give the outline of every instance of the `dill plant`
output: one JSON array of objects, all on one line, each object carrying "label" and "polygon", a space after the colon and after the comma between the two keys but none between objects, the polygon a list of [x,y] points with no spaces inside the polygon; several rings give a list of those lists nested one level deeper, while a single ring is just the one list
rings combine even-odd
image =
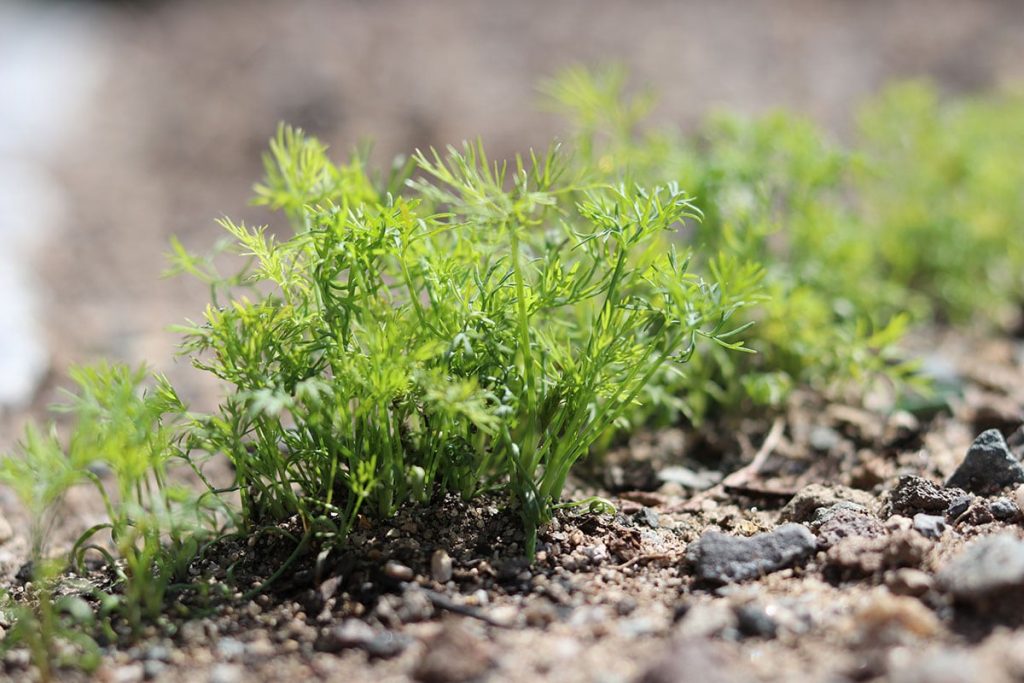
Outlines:
[{"label": "dill plant", "polygon": [[[558,148],[509,163],[490,163],[479,144],[414,157],[417,172],[398,194],[402,172],[383,183],[370,179],[360,158],[342,167],[330,163],[320,142],[283,127],[268,154],[266,180],[256,188],[259,202],[283,211],[292,227],[285,237],[224,221],[240,252],[253,260],[239,281],[256,293],[207,310],[205,322],[186,328],[186,347],[199,366],[225,381],[230,390],[217,413],[195,421],[195,446],[228,455],[236,467],[244,518],[256,523],[299,515],[307,530],[343,538],[361,511],[388,517],[405,501],[424,501],[438,491],[455,491],[468,498],[484,491],[509,491],[523,515],[528,555],[534,555],[537,529],[558,505],[570,469],[598,437],[630,411],[654,375],[668,365],[687,362],[703,338],[735,351],[743,348],[731,319],[756,294],[756,281],[737,283],[688,273],[689,256],[666,246],[659,236],[700,218],[686,193],[676,185],[580,184]],[[192,257],[179,253],[179,268],[196,271]]]},{"label": "dill plant", "polygon": [[1020,93],[943,101],[934,88],[920,81],[891,87],[863,107],[859,119],[860,145],[865,161],[855,179],[858,210],[863,217],[865,237],[874,244],[886,278],[906,284],[918,299],[917,307],[933,319],[960,324],[971,322],[1006,325],[1019,315],[1024,298],[1024,209],[1024,167],[1020,162],[1024,141],[1024,97]]},{"label": "dill plant", "polygon": [[570,69],[545,84],[542,89],[551,106],[568,117],[583,173],[593,179],[624,177],[643,183],[653,178],[671,179],[690,189],[705,218],[683,234],[660,236],[664,246],[677,240],[700,252],[719,254],[697,272],[713,276],[722,259],[761,266],[762,298],[741,314],[744,321],[757,321],[747,341],[759,354],[738,356],[706,344],[682,373],[664,373],[649,388],[650,399],[634,420],[673,419],[680,413],[696,423],[710,416],[734,413],[753,403],[777,407],[792,388],[801,385],[828,389],[881,376],[903,382],[911,369],[897,362],[891,350],[908,325],[906,286],[885,276],[873,243],[865,238],[864,223],[848,201],[851,174],[861,163],[859,157],[840,148],[804,119],[780,113],[751,120],[723,113],[711,117],[693,134],[645,125],[654,99],[650,91],[630,95],[624,70],[614,67],[601,70]]},{"label": "dill plant", "polygon": [[[98,664],[98,648],[92,634],[101,628],[109,638],[137,635],[143,626],[160,618],[172,583],[187,580],[187,567],[205,541],[217,531],[220,502],[172,479],[174,467],[185,469],[184,453],[178,446],[185,409],[170,385],[160,376],[150,383],[145,369],[132,370],[122,365],[99,364],[70,370],[77,389],[53,409],[70,417],[65,437],[52,424],[46,431],[30,426],[16,452],[0,460],[0,480],[14,491],[28,512],[34,585],[27,605],[10,604],[16,622],[3,647],[26,644],[44,681],[53,677],[55,667],[69,665],[90,669]],[[73,487],[92,486],[102,498],[106,520],[83,532],[65,558],[51,556],[49,545],[52,527],[60,520],[62,499]],[[69,563],[80,572],[88,571],[85,562],[88,553],[97,553],[114,575],[114,590],[93,595],[99,608],[72,594],[55,599],[54,591]]]}]

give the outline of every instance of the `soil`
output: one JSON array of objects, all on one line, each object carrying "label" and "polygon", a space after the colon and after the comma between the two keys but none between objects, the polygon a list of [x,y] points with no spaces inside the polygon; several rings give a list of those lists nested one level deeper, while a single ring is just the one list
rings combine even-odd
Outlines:
[{"label": "soil", "polygon": [[[1024,573],[1021,547],[1001,536],[1024,539],[1024,501],[1011,466],[1003,487],[977,495],[944,486],[978,435],[993,427],[1005,436],[1015,461],[1024,456],[1024,343],[1008,335],[924,330],[908,342],[945,393],[899,406],[883,385],[854,400],[800,391],[781,415],[640,434],[582,470],[569,496],[606,495],[617,507],[616,515],[564,511],[541,535],[537,563],[523,561],[520,521],[501,499],[440,500],[385,521],[364,520],[344,551],[311,551],[252,601],[237,594],[266,580],[293,549],[277,533],[212,546],[192,567],[197,581],[212,587],[176,596],[193,618],[173,618],[129,645],[109,646],[95,680],[116,682],[292,680],[383,681],[994,681],[1024,680]],[[1022,76],[1024,13],[1015,2],[782,3],[567,3],[263,2],[120,3],[102,10],[110,70],[99,101],[56,169],[69,194],[75,220],[42,255],[54,370],[28,415],[40,416],[68,363],[99,356],[156,362],[200,409],[216,399],[216,388],[170,362],[176,339],[164,326],[201,311],[204,289],[182,280],[156,281],[171,233],[200,250],[216,239],[210,219],[224,213],[258,223],[268,218],[245,204],[265,141],[281,118],[307,127],[344,151],[365,135],[378,139],[378,156],[481,134],[499,156],[546,142],[559,124],[536,108],[535,81],[564,64],[621,58],[639,77],[667,91],[657,116],[691,125],[716,104],[753,112],[780,105],[802,110],[844,135],[853,103],[894,77],[928,75],[955,93],[1000,87]],[[26,545],[23,521],[6,492],[0,498],[10,529],[0,526],[2,584],[18,595]],[[69,498],[57,545],[97,520],[97,502],[85,495]],[[8,653],[0,673],[7,680],[32,680],[25,651]],[[973,542],[1001,538],[979,555]],[[81,580],[107,581],[101,567]]]}]

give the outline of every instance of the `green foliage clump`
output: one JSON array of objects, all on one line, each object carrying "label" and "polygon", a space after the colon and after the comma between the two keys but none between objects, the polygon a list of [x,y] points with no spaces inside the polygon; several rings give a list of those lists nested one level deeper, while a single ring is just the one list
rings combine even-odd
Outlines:
[{"label": "green foliage clump", "polygon": [[[171,481],[173,467],[184,464],[184,453],[179,446],[185,409],[168,382],[158,376],[153,387],[145,389],[146,371],[102,364],[70,371],[77,388],[67,403],[54,408],[71,416],[67,437],[62,439],[55,424],[46,433],[30,427],[16,454],[0,460],[0,480],[16,493],[29,515],[35,607],[17,607],[19,618],[4,646],[25,642],[45,678],[50,675],[50,661],[59,663],[70,657],[81,663],[95,662],[95,644],[81,628],[73,629],[66,623],[70,619],[78,626],[104,619],[111,635],[117,636],[110,624],[124,624],[132,634],[162,614],[169,585],[187,578],[186,569],[202,543],[216,528],[218,504],[184,484]],[[115,573],[116,593],[97,594],[98,610],[79,598],[69,596],[53,601],[53,584],[66,565],[49,556],[47,543],[67,492],[77,485],[91,485],[102,498],[107,520],[83,532],[69,553],[70,563],[84,573],[87,553],[97,552]],[[70,655],[60,653],[72,644]]]},{"label": "green foliage clump", "polygon": [[874,246],[864,238],[859,218],[846,204],[850,170],[856,166],[855,158],[827,140],[810,122],[778,113],[751,121],[732,115],[715,115],[696,133],[688,137],[673,129],[644,130],[642,124],[653,101],[648,93],[630,99],[622,70],[598,71],[570,70],[544,87],[548,96],[572,121],[582,169],[592,178],[626,177],[641,183],[653,178],[670,178],[691,190],[705,218],[684,235],[662,236],[664,243],[680,239],[698,251],[720,255],[705,264],[706,272],[725,258],[764,266],[764,295],[758,305],[743,312],[745,320],[757,322],[747,339],[758,355],[738,356],[711,349],[697,355],[682,377],[668,377],[659,395],[678,397],[675,406],[696,422],[715,412],[735,411],[750,403],[778,405],[792,386],[809,385],[824,388],[881,374],[899,379],[906,369],[893,365],[887,351],[903,332],[907,321],[902,312],[903,288],[880,276]]},{"label": "green foliage clump", "polygon": [[[245,519],[256,522],[298,514],[309,529],[343,539],[361,510],[388,517],[403,502],[427,499],[440,489],[469,497],[487,490],[509,489],[523,515],[529,555],[533,553],[537,526],[551,518],[571,467],[598,438],[631,410],[655,373],[690,359],[700,338],[737,350],[732,317],[751,302],[757,285],[688,273],[689,258],[660,238],[700,217],[678,185],[578,184],[558,149],[509,164],[489,162],[479,144],[414,158],[419,172],[399,195],[376,185],[358,159],[345,167],[330,163],[320,143],[286,127],[273,143],[258,201],[286,213],[292,230],[284,236],[223,222],[252,266],[237,280],[259,294],[207,310],[205,323],[188,328],[186,347],[198,364],[231,387],[218,413],[196,422],[196,443],[207,451],[227,453],[236,468]],[[194,259],[180,254],[180,268],[196,271]]]},{"label": "green foliage clump", "polygon": [[1024,165],[1020,162],[1024,145],[1024,99],[1020,96],[985,97],[942,102],[934,89],[920,82],[891,88],[864,108],[860,120],[863,155],[867,161],[855,184],[858,212],[864,217],[865,239],[877,247],[877,259],[885,266],[885,277],[903,284],[922,300],[922,307],[935,319],[957,323],[978,322],[990,324],[1011,322],[1024,299]]}]

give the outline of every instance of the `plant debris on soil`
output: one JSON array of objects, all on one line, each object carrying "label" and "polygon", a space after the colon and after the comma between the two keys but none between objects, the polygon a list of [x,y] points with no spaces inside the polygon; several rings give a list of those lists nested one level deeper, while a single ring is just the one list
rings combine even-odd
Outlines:
[{"label": "plant debris on soil", "polygon": [[[1024,345],[1019,339],[984,342],[947,336],[933,346],[956,371],[957,389],[944,397],[948,407],[900,411],[874,395],[857,404],[830,403],[805,391],[794,396],[784,417],[773,424],[748,419],[733,432],[719,425],[714,433],[677,430],[637,435],[578,480],[576,496],[603,492],[606,480],[617,480],[614,515],[564,510],[540,533],[536,563],[525,562],[521,520],[503,499],[485,497],[468,503],[450,496],[379,522],[361,518],[344,550],[313,547],[278,577],[272,578],[296,547],[287,538],[299,529],[219,541],[192,564],[195,581],[176,596],[179,607],[127,649],[110,645],[95,680],[232,681],[259,680],[434,681],[1013,681],[1024,675],[1024,502],[1019,463],[1024,453]],[[31,676],[26,652],[11,651],[4,660],[5,676],[14,681]],[[607,474],[631,461],[646,463],[648,477],[625,477]],[[727,477],[706,467],[716,459],[734,467]],[[103,574],[80,578],[102,585]]]}]

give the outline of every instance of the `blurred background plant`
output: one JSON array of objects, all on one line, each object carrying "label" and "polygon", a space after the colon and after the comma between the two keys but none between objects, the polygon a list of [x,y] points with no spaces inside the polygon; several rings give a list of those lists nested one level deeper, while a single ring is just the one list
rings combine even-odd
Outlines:
[{"label": "blurred background plant", "polygon": [[[582,167],[600,177],[621,176],[636,179],[667,178],[689,188],[705,218],[681,234],[665,237],[666,243],[676,240],[720,256],[706,265],[709,272],[722,271],[729,259],[763,265],[765,286],[763,302],[744,313],[754,325],[749,342],[757,355],[737,357],[710,348],[681,373],[663,375],[664,384],[652,386],[651,400],[636,420],[649,421],[651,411],[663,411],[669,421],[679,411],[693,422],[757,405],[777,408],[796,385],[826,390],[859,382],[863,387],[880,375],[900,383],[908,377],[909,368],[898,362],[893,351],[910,318],[905,283],[885,277],[874,245],[865,238],[861,220],[847,203],[850,172],[860,163],[807,120],[780,112],[755,119],[724,113],[713,116],[692,136],[671,128],[642,129],[655,97],[649,91],[633,97],[627,91],[627,75],[620,67],[593,71],[572,68],[542,87],[557,109],[569,116]],[[743,280],[734,273],[726,281]]]}]

